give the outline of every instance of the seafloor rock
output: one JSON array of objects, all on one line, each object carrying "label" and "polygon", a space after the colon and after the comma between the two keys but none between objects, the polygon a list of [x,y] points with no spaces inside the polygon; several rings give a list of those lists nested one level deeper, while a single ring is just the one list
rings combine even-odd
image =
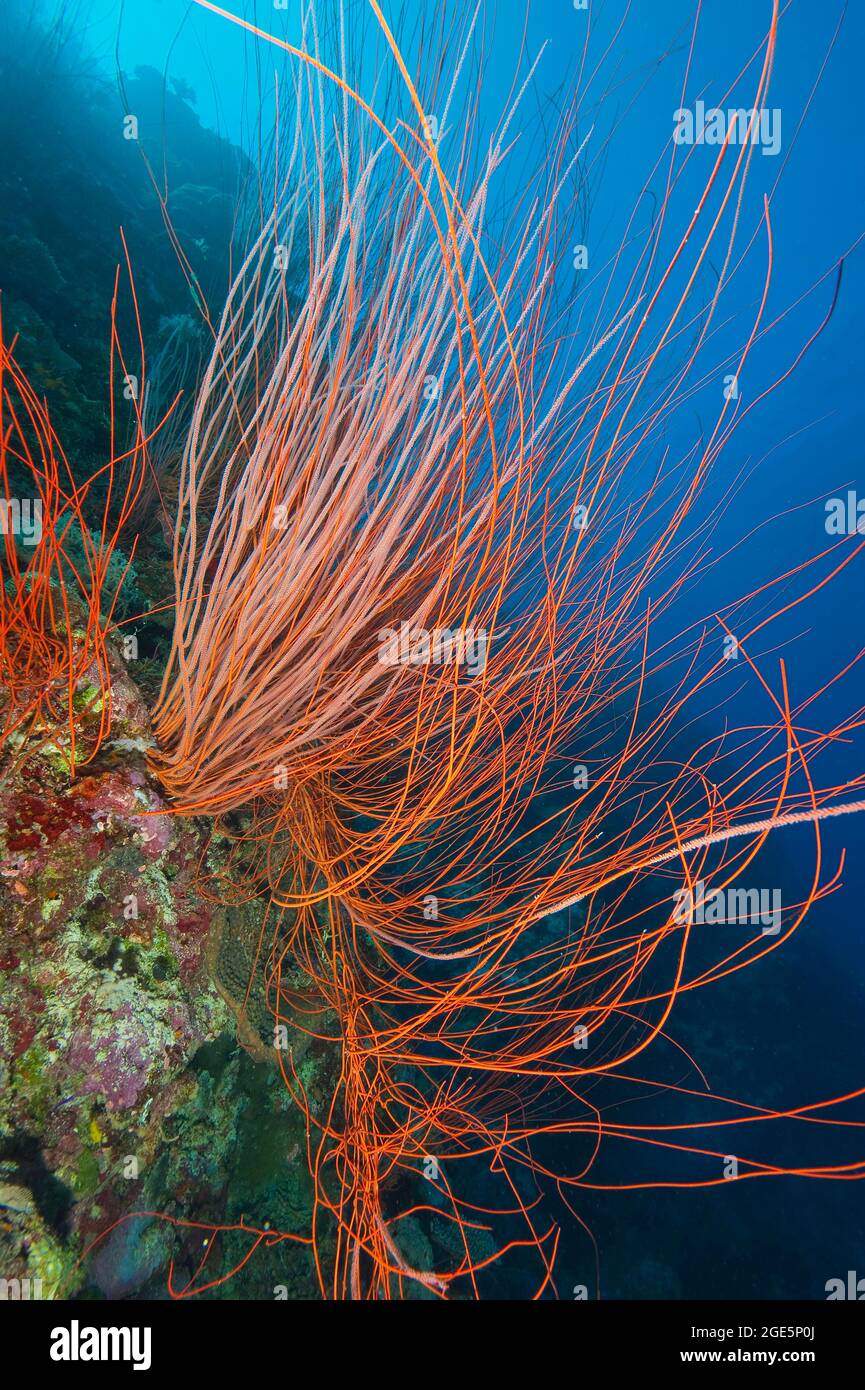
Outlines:
[{"label": "seafloor rock", "polygon": [[[308,1232],[312,1204],[305,1120],[285,1089],[276,1061],[260,944],[263,906],[257,899],[221,908],[201,888],[201,874],[220,877],[230,856],[229,841],[212,837],[210,824],[170,814],[145,764],[152,737],[147,709],[122,657],[111,649],[111,733],[96,757],[70,778],[69,734],[63,725],[42,728],[26,745],[10,741],[0,766],[0,1274],[31,1296],[166,1297],[166,1268],[171,1259],[178,1288],[193,1280],[206,1254],[208,1278],[243,1261],[246,1219],[285,1231]],[[303,1297],[316,1291],[310,1254],[305,1246],[275,1241],[226,1285],[216,1284],[213,1297]],[[335,1051],[292,1028],[291,1053],[312,1114],[325,1107],[334,1084]],[[80,746],[86,748],[100,709],[85,681],[76,725]],[[314,1023],[324,1021],[303,991],[308,981],[286,961],[283,977]],[[203,1236],[201,1223],[213,1222],[213,1238]],[[144,1221],[136,1212],[160,1213]]]},{"label": "seafloor rock", "polygon": [[[2,1273],[26,1273],[47,1285],[64,1271],[60,1252],[76,1219],[76,1200],[105,1193],[140,1170],[140,1155],[159,1146],[150,1129],[163,1124],[167,1105],[197,1048],[229,1025],[230,1013],[208,979],[203,952],[211,918],[195,887],[208,830],[190,819],[169,815],[144,763],[152,739],[147,711],[121,658],[112,652],[111,737],[73,780],[69,777],[68,734],[59,727],[40,731],[39,739],[8,747],[0,771],[0,1052],[0,1179],[0,1246],[7,1240]],[[20,1188],[31,1193],[30,1219],[3,1196]],[[34,1212],[39,1216],[40,1241],[21,1240],[20,1227],[32,1228]]]}]

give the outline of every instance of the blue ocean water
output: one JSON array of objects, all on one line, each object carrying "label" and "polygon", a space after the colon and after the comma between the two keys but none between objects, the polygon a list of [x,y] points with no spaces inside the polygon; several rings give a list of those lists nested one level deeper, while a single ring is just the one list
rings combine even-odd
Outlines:
[{"label": "blue ocean water", "polygon": [[[774,263],[767,317],[783,316],[754,352],[739,387],[749,401],[785,372],[829,310],[843,257],[841,288],[831,321],[792,375],[750,413],[721,458],[704,506],[718,504],[735,478],[743,477],[734,500],[718,514],[711,551],[728,559],[707,567],[676,608],[676,624],[694,623],[827,547],[825,499],[865,488],[862,463],[865,273],[858,239],[865,230],[865,169],[857,130],[865,11],[851,5],[832,48],[843,5],[794,0],[783,13],[768,105],[782,113],[779,155],[756,155],[742,225],[759,229],[763,194],[770,194]],[[601,1293],[607,1297],[822,1297],[827,1279],[865,1266],[865,1192],[859,1184],[784,1178],[706,1190],[584,1194],[576,1205],[598,1244]],[[854,817],[826,827],[822,838],[828,873],[846,856],[840,891],[814,906],[805,926],[782,950],[710,990],[682,998],[672,1032],[698,1059],[718,1092],[780,1107],[853,1091],[865,1076],[865,977],[861,949],[865,871],[862,827]],[[569,0],[536,0],[527,11],[523,0],[499,0],[491,9],[479,122],[493,125],[508,99],[514,72],[541,54],[529,100],[535,137],[573,91],[589,24],[589,66],[601,59],[602,76],[592,89],[588,224],[574,229],[599,263],[612,254],[625,232],[634,202],[671,135],[696,8],[689,0],[612,0],[581,11]],[[97,0],[81,14],[82,32],[107,71],[150,65],[191,86],[200,118],[235,142],[249,143],[259,88],[256,62],[269,72],[273,56],[218,16],[172,0]],[[781,620],[760,648],[761,669],[776,682],[783,655],[795,700],[817,688],[855,656],[862,643],[862,564],[852,563],[808,602]],[[719,100],[763,41],[772,10],[768,0],[710,0],[703,4],[692,61],[689,99]],[[756,250],[725,292],[719,342],[740,342],[759,302],[766,257]],[[763,857],[769,881],[801,886],[815,853],[813,831],[781,830]],[[595,1285],[593,1248],[582,1229],[565,1224],[560,1261],[560,1287]],[[710,421],[720,385],[713,379],[668,424],[669,448],[691,446],[695,421]],[[862,677],[856,669],[822,701],[814,717],[822,728],[840,722],[862,702]],[[864,741],[855,730],[820,762],[820,778],[840,784],[863,768]],[[825,1131],[809,1137],[810,1162],[843,1163],[857,1156],[856,1132]],[[298,41],[298,5],[282,9],[264,3],[241,10],[264,27]],[[763,722],[772,715],[758,681],[743,679],[734,704],[738,722]],[[631,1180],[630,1154],[604,1153],[597,1178],[614,1184]],[[771,1130],[759,1151],[767,1161],[795,1153],[796,1136]],[[468,11],[462,0],[411,0],[412,19],[424,3],[432,22],[441,10]],[[701,712],[701,733],[715,733],[726,712],[709,704]],[[577,297],[584,288],[562,277],[557,294]],[[691,174],[696,199],[709,153]],[[755,80],[753,70],[736,89],[738,106]],[[518,1275],[497,1293],[525,1292]],[[663,179],[658,173],[648,187],[660,196]]]}]

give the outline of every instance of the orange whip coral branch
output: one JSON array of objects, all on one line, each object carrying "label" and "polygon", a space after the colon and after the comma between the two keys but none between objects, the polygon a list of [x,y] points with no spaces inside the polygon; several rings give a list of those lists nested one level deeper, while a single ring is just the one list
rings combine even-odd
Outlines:
[{"label": "orange whip coral branch", "polygon": [[[111,723],[111,694],[106,637],[125,575],[108,591],[108,570],[121,532],[137,500],[145,471],[148,440],[136,394],[132,402],[133,444],[122,450],[115,440],[114,371],[118,361],[125,380],[129,380],[116,328],[119,269],[111,309],[111,432],[109,460],[84,481],[79,481],[51,425],[47,404],[38,398],[14,358],[14,343],[4,340],[0,318],[0,484],[6,521],[21,500],[12,493],[23,487],[35,512],[33,534],[23,542],[16,540],[15,528],[5,525],[0,598],[0,749],[12,739],[18,748],[56,722],[68,729],[67,755],[71,773],[95,756]],[[102,525],[95,531],[85,518],[85,504],[98,487]],[[143,382],[144,362],[142,346],[139,382]],[[78,730],[87,715],[87,728],[82,738]]]}]

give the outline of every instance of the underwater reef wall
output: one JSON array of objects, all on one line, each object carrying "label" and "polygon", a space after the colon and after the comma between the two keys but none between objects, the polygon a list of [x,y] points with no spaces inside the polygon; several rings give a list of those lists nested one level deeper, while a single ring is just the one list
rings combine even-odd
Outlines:
[{"label": "underwater reef wall", "polygon": [[44,1207],[46,1250],[25,1251],[30,1275],[52,1281],[64,1236],[102,1223],[119,1200],[114,1185],[126,1191],[163,1141],[164,1122],[176,1103],[183,1072],[198,1047],[226,1026],[227,1010],[206,978],[203,955],[210,917],[196,895],[194,878],[203,847],[202,831],[192,822],[160,814],[163,805],[144,768],[143,752],[151,738],[147,710],[119,655],[112,653],[113,727],[98,760],[70,784],[63,730],[55,728],[22,759],[12,740],[0,782],[0,912],[5,926],[0,965],[0,1056],[0,1154],[10,1183],[27,1186],[38,1209],[41,1190],[53,1189],[56,1208]]},{"label": "underwater reef wall", "polygon": [[[207,822],[169,813],[145,760],[153,739],[148,709],[162,676],[162,648],[171,629],[169,557],[158,526],[141,525],[133,559],[115,549],[105,576],[106,594],[121,586],[113,620],[129,624],[105,637],[110,677],[110,729],[96,757],[71,773],[70,726],[47,714],[7,738],[0,757],[0,1268],[5,1278],[39,1280],[42,1297],[166,1297],[166,1269],[171,1259],[181,1289],[201,1259],[202,1237],[192,1218],[230,1225],[261,1209],[292,1229],[308,1224],[311,1195],[304,1122],[279,1081],[275,1053],[253,1034],[268,1027],[260,977],[248,988],[263,907],[256,901],[220,909],[200,891],[202,879],[221,870],[229,842]],[[27,6],[12,3],[0,15],[0,282],[4,335],[49,417],[77,479],[104,465],[110,428],[111,307],[116,268],[128,246],[141,331],[155,367],[149,373],[160,413],[179,390],[191,391],[205,303],[224,299],[247,162],[239,150],[200,124],[190,89],[146,68],[116,84],[89,64],[65,31],[43,31]],[[299,1297],[313,1288],[307,1250],[284,1246],[262,1256],[233,1289],[286,1287]],[[101,675],[95,667],[76,688],[71,720],[77,738],[89,744],[106,706]],[[322,1059],[299,1032],[294,1052],[312,1096],[325,1093]],[[65,581],[87,568],[79,525],[64,530]],[[95,486],[83,502],[84,518],[99,542],[105,487]],[[138,329],[129,299],[116,312],[119,339],[134,342]],[[221,1236],[228,1265],[246,1251],[241,1229]],[[183,246],[187,274],[166,231],[164,213]],[[139,1210],[160,1212],[162,1222],[132,1217]],[[169,378],[159,382],[160,352]],[[127,139],[133,109],[136,139]],[[0,719],[9,712],[0,691]],[[32,557],[18,546],[21,566]]]},{"label": "underwater reef wall", "polygon": [[[15,353],[37,392],[49,394],[54,424],[70,457],[83,461],[103,453],[109,418],[108,395],[109,312],[115,267],[122,258],[121,227],[136,268],[136,288],[143,330],[151,347],[159,342],[160,322],[184,313],[199,319],[202,305],[213,296],[219,306],[227,288],[238,192],[250,171],[242,152],[202,125],[193,107],[194,93],[180,82],[168,85],[154,68],[140,68],[120,85],[89,63],[68,36],[58,30],[43,31],[27,6],[12,2],[0,16],[0,242],[0,282],[6,331],[20,335]],[[188,284],[165,228],[160,197],[182,244],[192,278]],[[134,128],[125,118],[135,112]]]},{"label": "underwater reef wall", "polygon": [[[143,758],[152,738],[148,711],[115,640],[110,644],[112,732],[95,761],[70,782],[67,728],[48,726],[37,743],[11,738],[0,768],[0,1103],[0,1262],[8,1278],[41,1280],[42,1296],[165,1297],[165,1266],[173,1257],[181,1286],[187,1255],[190,1275],[202,1238],[177,1223],[210,1217],[218,1224],[264,1207],[288,1228],[306,1224],[311,1200],[304,1121],[279,1080],[274,1049],[263,1042],[271,1016],[249,983],[263,908],[254,900],[231,910],[214,906],[199,892],[202,866],[217,872],[227,844],[204,822],[168,813]],[[291,1288],[293,1297],[312,1293],[309,1257],[303,1249],[282,1247],[249,1269],[254,1289]],[[293,1056],[312,1098],[327,1095],[325,1061],[307,1036],[297,1033]],[[99,717],[89,689],[81,688],[82,722]],[[243,1236],[229,1231],[223,1239],[243,1256]],[[129,1216],[141,1210],[161,1212],[162,1223]],[[263,1033],[256,1047],[252,1037],[257,1021]],[[244,1296],[242,1280],[231,1296]]]}]

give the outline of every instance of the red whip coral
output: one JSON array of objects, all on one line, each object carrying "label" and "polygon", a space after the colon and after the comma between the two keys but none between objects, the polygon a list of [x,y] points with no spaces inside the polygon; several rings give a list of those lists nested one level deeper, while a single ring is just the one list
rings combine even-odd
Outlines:
[{"label": "red whip coral", "polygon": [[[124,380],[130,382],[115,328],[119,272],[111,312],[111,454],[106,464],[80,482],[52,428],[46,403],[38,398],[14,359],[14,344],[4,340],[0,319],[0,490],[4,520],[0,594],[0,749],[13,733],[23,738],[52,721],[64,722],[69,732],[68,760],[72,772],[95,755],[111,723],[111,692],[106,637],[126,570],[109,593],[108,575],[118,538],[140,491],[146,463],[146,439],[137,400],[141,379],[127,393],[131,406],[133,442],[126,450],[116,445],[114,413],[115,368],[118,364]],[[87,523],[84,508],[101,496],[102,525],[98,530]],[[30,517],[26,535],[18,518]]]},{"label": "red whip coral", "polygon": [[[520,189],[490,233],[494,189],[507,168],[525,83],[480,157],[472,148],[474,101],[456,97],[473,27],[454,41],[454,85],[432,83],[441,121],[464,133],[446,163],[431,131],[424,102],[376,0],[369,0],[403,90],[399,120],[372,109],[341,68],[324,62],[313,23],[304,48],[284,44],[205,0],[199,4],[284,49],[296,60],[296,122],[258,235],[232,288],[193,415],[182,466],[174,553],[178,623],[155,721],[160,747],[153,766],[180,809],[219,813],[251,805],[261,854],[253,872],[271,888],[276,1044],[286,1083],[308,1116],[318,1276],[326,1294],[385,1297],[411,1286],[479,1293],[485,1269],[513,1248],[532,1247],[538,1258],[537,1294],[554,1287],[558,1224],[541,1214],[541,1193],[589,1187],[601,1139],[616,1139],[662,1157],[672,1148],[721,1161],[704,1128],[750,1125],[779,1116],[722,1098],[723,1120],[651,1126],[604,1114],[592,1096],[601,1079],[638,1087],[640,1060],[665,1034],[676,996],[741,968],[780,946],[823,892],[819,821],[863,808],[860,780],[819,788],[810,766],[829,741],[791,700],[784,663],[770,681],[749,653],[773,614],[751,617],[746,594],[716,618],[719,636],[736,620],[739,647],[766,696],[767,720],[674,759],[671,740],[729,668],[703,626],[655,644],[658,623],[699,569],[702,554],[688,527],[709,472],[743,416],[729,395],[689,455],[674,461],[662,450],[650,483],[634,498],[631,470],[656,449],[666,417],[685,399],[737,252],[753,147],[729,138],[715,152],[698,205],[677,206],[679,171],[672,145],[664,201],[623,295],[604,296],[606,316],[582,355],[569,356],[553,302],[554,270],[564,253],[562,202],[583,153],[576,104],[563,114],[554,160]],[[670,873],[724,892],[753,862],[772,828],[801,821],[814,826],[816,870],[802,901],[784,905],[776,934],[754,933],[691,968],[691,919],[677,916]],[[340,1079],[327,1114],[314,1114],[282,1036],[288,1019],[340,1049]],[[419,1211],[449,1224],[455,1253],[449,1268],[417,1268],[400,1237]],[[772,232],[767,202],[750,244],[765,255],[764,291],[735,367],[740,373],[764,324],[772,264]],[[758,1156],[742,1160],[742,1175],[864,1176],[860,1164],[783,1167]],[[747,107],[759,112],[770,84],[779,13],[775,4]],[[300,963],[338,1025],[282,987],[287,963]],[[285,288],[286,253],[301,245],[308,258],[306,295],[295,310]],[[691,291],[713,249],[723,266],[716,290],[697,313]],[[578,1136],[580,1160],[554,1170],[548,1138]],[[501,1209],[479,1200],[479,1169],[501,1183]],[[660,385],[656,369],[688,332],[684,359]],[[329,1218],[337,1230],[335,1259],[325,1268],[318,1238]],[[783,1113],[809,1123],[814,1105]]]}]

